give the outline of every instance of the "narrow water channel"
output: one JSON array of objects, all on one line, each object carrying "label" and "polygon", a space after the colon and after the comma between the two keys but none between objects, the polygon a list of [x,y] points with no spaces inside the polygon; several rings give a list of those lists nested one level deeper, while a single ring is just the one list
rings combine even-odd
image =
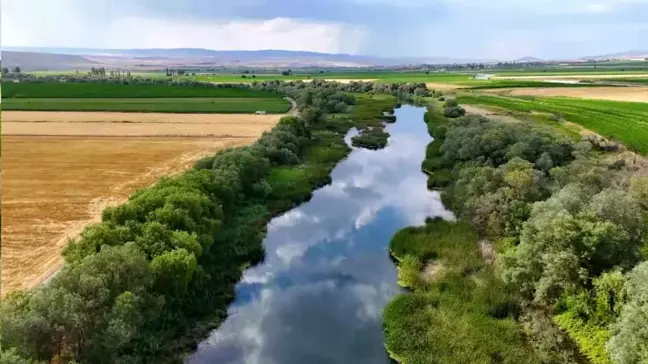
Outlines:
[{"label": "narrow water channel", "polygon": [[229,306],[229,316],[219,329],[215,330],[185,362],[192,364],[218,363],[223,364],[247,364],[390,363],[384,348],[381,316],[382,310],[392,296],[399,292],[396,270],[388,255],[387,248],[392,235],[405,226],[422,224],[427,216],[451,217],[440,201],[438,194],[427,190],[426,179],[420,168],[430,137],[423,119],[425,108],[408,106],[396,110],[397,122],[386,127],[391,135],[387,148],[377,151],[356,149],[333,170],[331,184],[316,191],[310,201],[272,220],[265,240],[266,258],[264,263],[247,270],[236,288],[236,300]]}]

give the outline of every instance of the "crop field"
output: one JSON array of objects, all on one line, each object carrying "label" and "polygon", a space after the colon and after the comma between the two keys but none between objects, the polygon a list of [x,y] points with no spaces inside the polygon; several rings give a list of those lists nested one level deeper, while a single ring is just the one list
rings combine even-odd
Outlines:
[{"label": "crop field", "polygon": [[276,94],[265,91],[233,87],[215,87],[211,85],[197,86],[170,86],[162,84],[124,84],[102,83],[33,83],[25,82],[21,83],[5,82],[2,86],[2,99],[15,98],[179,98],[198,97],[221,98],[281,98]]},{"label": "crop field", "polygon": [[590,100],[556,97],[511,97],[488,95],[461,95],[457,98],[459,103],[488,106],[528,113],[535,112],[554,114],[562,114],[566,120],[578,124],[603,136],[621,141],[628,147],[644,154],[648,153],[648,103],[627,102],[600,100]]},{"label": "crop field", "polygon": [[132,112],[189,113],[252,113],[261,110],[271,113],[286,113],[290,108],[290,103],[274,93],[240,87],[216,87],[212,85],[198,86],[173,86],[153,84],[148,85],[138,84],[54,83],[3,83],[3,110],[45,111],[109,111]]},{"label": "crop field", "polygon": [[609,100],[618,101],[643,102],[648,102],[648,87],[602,87],[591,87],[569,88],[562,87],[546,88],[521,88],[503,89],[488,91],[507,96],[530,96],[553,97],[571,97],[587,99]]},{"label": "crop field", "polygon": [[[35,119],[41,119],[48,114],[56,115],[57,121],[30,122],[23,117],[31,112],[7,112],[3,114],[2,217],[2,293],[35,286],[55,273],[61,264],[60,250],[90,222],[98,221],[101,212],[105,207],[122,202],[139,188],[149,185],[163,176],[173,174],[190,167],[197,159],[223,148],[247,144],[257,139],[263,131],[271,129],[279,119],[280,115],[185,115],[171,114],[159,119],[153,114],[91,113],[35,113]],[[12,114],[22,115],[23,121],[12,121]],[[94,122],[85,122],[82,114],[95,118]],[[130,123],[123,123],[120,119],[136,120]],[[70,121],[63,120],[67,114]],[[101,115],[103,120],[95,120]]]},{"label": "crop field", "polygon": [[290,108],[290,102],[280,98],[218,98],[189,97],[185,98],[52,98],[20,98],[3,100],[3,110],[45,111],[105,111],[138,112],[183,113],[253,113],[258,110],[262,110],[268,113],[286,113]]}]

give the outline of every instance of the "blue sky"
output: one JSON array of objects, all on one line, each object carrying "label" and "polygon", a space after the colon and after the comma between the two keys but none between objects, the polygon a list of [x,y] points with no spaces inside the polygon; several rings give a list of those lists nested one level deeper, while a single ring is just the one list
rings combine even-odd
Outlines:
[{"label": "blue sky", "polygon": [[361,54],[397,57],[469,57],[511,59],[529,55],[545,58],[567,58],[638,49],[648,50],[648,0],[400,0],[97,0],[2,0],[1,44],[9,46],[83,47],[106,48],[163,48],[194,47],[216,49],[279,49]]}]

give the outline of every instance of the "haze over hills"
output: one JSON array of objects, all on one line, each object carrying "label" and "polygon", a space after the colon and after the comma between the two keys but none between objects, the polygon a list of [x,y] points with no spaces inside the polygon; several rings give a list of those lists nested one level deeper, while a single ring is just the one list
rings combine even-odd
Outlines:
[{"label": "haze over hills", "polygon": [[[332,54],[304,51],[268,50],[234,50],[226,51],[197,48],[153,49],[114,49],[35,47],[4,47],[2,65],[11,68],[19,66],[26,71],[60,70],[96,67],[123,68],[138,70],[148,70],[169,67],[254,67],[285,68],[322,67],[388,67],[401,65],[471,63],[496,63],[504,60],[455,58],[449,57],[380,57],[364,55],[342,54]],[[640,59],[648,56],[648,51],[629,51],[620,53],[580,58],[584,60],[619,59]],[[530,56],[513,60],[519,63],[542,62],[540,58]]]},{"label": "haze over hills", "polygon": [[614,59],[637,59],[648,58],[648,50],[634,50],[630,51],[608,54],[604,55],[594,56],[583,57],[583,59],[591,60]]},{"label": "haze over hills", "polygon": [[[49,54],[73,55],[98,64],[145,69],[150,68],[188,66],[186,67],[233,66],[269,67],[350,67],[391,66],[413,64],[439,64],[485,62],[496,62],[496,60],[476,59],[466,59],[446,57],[398,57],[388,58],[363,55],[343,54],[332,54],[303,51],[269,50],[241,51],[223,51],[195,48],[157,49],[101,49],[79,48],[29,47],[4,47],[3,54],[22,53],[13,55],[12,61],[20,63],[20,57],[36,57],[40,54],[44,57]],[[26,70],[43,70],[29,67],[25,67]],[[31,61],[24,64],[42,63]]]}]

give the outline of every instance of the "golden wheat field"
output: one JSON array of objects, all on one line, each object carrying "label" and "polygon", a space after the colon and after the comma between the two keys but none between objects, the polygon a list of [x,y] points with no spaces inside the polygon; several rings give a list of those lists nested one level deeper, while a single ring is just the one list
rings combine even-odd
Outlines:
[{"label": "golden wheat field", "polygon": [[187,118],[174,115],[176,119],[152,120],[148,114],[128,115],[138,121],[134,124],[113,123],[105,118],[100,122],[94,120],[98,115],[88,115],[89,123],[82,122],[76,112],[72,122],[63,122],[65,113],[57,113],[51,119],[56,122],[16,122],[3,114],[2,167],[2,294],[15,290],[30,288],[44,281],[60,268],[62,261],[60,250],[89,223],[99,221],[101,212],[105,207],[123,202],[136,190],[151,184],[161,177],[179,172],[190,167],[197,159],[221,149],[251,143],[278,122],[280,115],[255,116],[245,115],[220,115],[220,122],[211,114],[207,123],[205,118],[191,116]]}]

